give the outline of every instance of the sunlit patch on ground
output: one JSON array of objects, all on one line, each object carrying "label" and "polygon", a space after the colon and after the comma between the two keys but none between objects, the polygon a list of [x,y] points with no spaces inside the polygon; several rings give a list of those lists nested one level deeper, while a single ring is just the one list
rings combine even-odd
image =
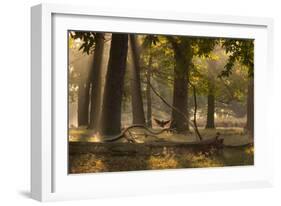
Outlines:
[{"label": "sunlit patch on ground", "polygon": [[[161,169],[193,168],[223,167],[226,166],[233,166],[254,165],[254,159],[253,146],[242,148],[225,148],[221,151],[211,150],[204,152],[199,152],[188,149],[164,148],[161,150],[152,150],[148,153],[144,152],[143,154],[128,154],[121,151],[112,151],[112,153],[92,154],[93,153],[85,154],[80,154],[78,153],[70,155],[70,173],[84,173],[107,172],[130,171],[144,170]],[[127,147],[125,143],[123,147]]]},{"label": "sunlit patch on ground", "polygon": [[108,171],[108,169],[102,159],[99,159],[96,155],[92,154],[83,154],[78,157],[80,158],[75,158],[71,156],[70,155],[71,168],[70,172],[73,173],[93,172],[103,172]]},{"label": "sunlit patch on ground", "polygon": [[[164,132],[156,137],[151,135],[144,130],[139,128],[135,128],[130,130],[131,134],[133,134],[135,139],[137,143],[150,142],[157,141],[157,140],[177,142],[191,142],[197,140],[193,132],[191,132],[185,135],[180,134],[176,134],[168,132]],[[244,134],[243,129],[241,128],[226,128],[210,129],[206,129],[200,128],[200,132],[204,139],[207,139],[215,137],[218,131],[224,139],[224,143],[228,145],[239,145],[244,144],[249,142],[248,135]],[[69,129],[69,142],[98,142],[101,140],[98,134],[92,132],[92,130],[88,130],[83,128],[77,128],[73,129]],[[159,131],[159,128],[156,128],[155,131]]]},{"label": "sunlit patch on ground", "polygon": [[159,157],[151,156],[148,161],[148,164],[150,169],[166,169],[177,168],[179,167],[179,163],[178,162],[175,158],[171,157]]},{"label": "sunlit patch on ground", "polygon": [[[220,167],[227,166],[233,166],[254,165],[254,147],[250,146],[239,148],[225,148],[221,150],[210,149],[207,151],[196,151],[182,148],[164,147],[161,149],[151,149],[147,148],[139,154],[133,153],[134,144],[125,142],[125,140],[121,140],[124,144],[108,153],[101,153],[97,150],[93,149],[91,152],[70,154],[69,159],[69,173],[86,173],[105,172],[128,171],[160,169],[193,168]],[[180,143],[197,141],[193,132],[186,135],[175,134],[168,132],[161,133],[160,135],[155,136],[147,134],[143,129],[131,129],[131,133],[138,144],[156,142],[167,141]],[[200,131],[204,139],[213,138],[218,131],[224,139],[224,144],[229,145],[242,145],[249,142],[248,136],[243,133],[243,129],[239,128],[223,129],[224,128],[214,129],[205,129],[201,128]],[[100,142],[99,134],[93,134],[92,130],[82,129],[69,129],[69,142],[84,142],[85,144],[88,142]],[[130,150],[128,147],[130,144]]]}]

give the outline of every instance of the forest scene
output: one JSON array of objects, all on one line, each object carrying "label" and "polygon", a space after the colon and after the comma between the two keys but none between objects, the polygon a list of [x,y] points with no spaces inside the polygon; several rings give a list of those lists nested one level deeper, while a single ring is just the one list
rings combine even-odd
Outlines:
[{"label": "forest scene", "polygon": [[246,39],[148,34],[138,34],[80,31],[68,31],[68,161],[70,174],[82,173],[110,172],[167,169],[220,167],[254,165],[254,39]]}]

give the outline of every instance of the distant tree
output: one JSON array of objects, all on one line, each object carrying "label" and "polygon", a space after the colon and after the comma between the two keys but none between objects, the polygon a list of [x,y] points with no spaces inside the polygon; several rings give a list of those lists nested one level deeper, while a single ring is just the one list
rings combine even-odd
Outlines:
[{"label": "distant tree", "polygon": [[104,34],[102,33],[97,33],[95,37],[95,39],[96,45],[95,43],[94,61],[92,67],[90,76],[91,88],[91,92],[90,121],[89,128],[95,130],[99,129],[98,128],[98,124],[100,116],[101,102],[101,67],[103,58],[104,42]]},{"label": "distant tree", "polygon": [[157,42],[159,42],[157,35],[146,35],[143,41],[143,42],[142,46],[143,50],[148,50],[148,63],[146,69],[146,90],[147,108],[147,113],[146,117],[147,121],[147,125],[148,127],[152,127],[152,106],[151,93],[151,89],[149,85],[151,84],[152,68],[152,46],[157,44]]},{"label": "distant tree", "polygon": [[83,125],[87,126],[92,129],[97,129],[96,125],[99,119],[99,115],[97,115],[100,108],[100,100],[101,92],[100,83],[100,73],[103,54],[104,34],[102,33],[90,32],[74,31],[69,33],[73,39],[81,39],[82,43],[79,49],[80,50],[88,55],[94,52],[93,62],[88,76],[85,81],[81,81],[79,85],[78,106],[78,124],[79,126]]},{"label": "distant tree", "polygon": [[217,75],[217,74],[220,69],[221,64],[224,59],[225,55],[223,50],[221,46],[221,42],[217,40],[217,44],[209,54],[208,58],[206,58],[207,68],[207,117],[206,128],[210,129],[214,129],[215,127],[215,111],[216,107],[215,105],[217,93],[216,85],[218,84]]},{"label": "distant tree", "polygon": [[215,60],[208,59],[208,74],[209,72],[208,79],[208,86],[207,105],[207,117],[206,128],[213,129],[215,128],[215,90],[215,80],[213,75],[211,73],[213,72],[210,70],[215,70],[217,65]]},{"label": "distant tree", "polygon": [[[78,122],[78,126],[88,126],[89,114],[89,98],[90,100],[89,91],[89,85],[86,80],[87,78],[83,72],[81,72],[79,76],[80,80],[79,82],[78,80],[78,116],[77,114],[78,119],[77,124]],[[84,67],[88,66],[85,61],[80,65]]]}]

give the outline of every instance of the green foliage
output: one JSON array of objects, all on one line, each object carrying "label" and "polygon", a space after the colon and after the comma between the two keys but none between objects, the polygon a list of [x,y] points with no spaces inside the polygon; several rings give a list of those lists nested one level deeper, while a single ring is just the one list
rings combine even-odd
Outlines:
[{"label": "green foliage", "polygon": [[219,40],[214,38],[208,38],[196,37],[198,38],[193,37],[192,39],[193,55],[196,55],[202,57],[209,57],[209,56],[211,52],[219,42]]},{"label": "green foliage", "polygon": [[[156,85],[165,86],[165,92],[161,89],[159,89],[160,94],[165,97],[167,91],[172,94],[174,78],[175,59],[174,57],[176,48],[182,52],[182,57],[187,59],[192,58],[192,60],[189,66],[189,81],[196,87],[196,91],[198,98],[198,104],[199,112],[202,111],[206,112],[206,106],[207,102],[205,97],[209,94],[210,86],[213,86],[213,91],[216,101],[216,110],[217,114],[224,113],[235,116],[237,115],[241,118],[241,114],[245,114],[245,108],[247,81],[247,74],[248,70],[246,66],[237,61],[233,62],[232,69],[232,75],[224,78],[217,78],[225,69],[225,65],[228,63],[230,54],[223,46],[223,40],[214,38],[188,37],[181,36],[143,35],[142,40],[143,49],[141,54],[141,58],[144,64],[143,69],[145,72],[149,62],[149,58],[151,55],[153,60],[151,67],[152,77]],[[191,93],[189,96],[190,108],[193,108],[193,101]]]},{"label": "green foliage", "polygon": [[225,70],[221,72],[220,77],[227,77],[232,74],[233,70],[232,72],[235,62],[239,62],[244,65],[248,67],[248,74],[251,78],[254,74],[254,40],[248,39],[224,39],[222,44],[228,54],[229,54],[229,58],[227,63],[225,66]]},{"label": "green foliage", "polygon": [[[173,83],[173,76],[174,62],[173,51],[170,44],[169,43],[165,37],[166,36],[156,35],[145,35],[142,39],[142,48],[141,59],[143,63],[143,70],[145,71],[149,68],[151,73],[153,79],[154,78],[160,83],[170,86],[168,87],[172,87]],[[150,57],[152,62],[151,63],[150,68],[147,67],[149,67],[149,63]]]},{"label": "green foliage", "polygon": [[[215,96],[216,104],[216,114],[224,114],[227,110],[227,114],[233,116],[240,116],[246,113],[245,106],[247,91],[245,88],[247,88],[247,81],[248,71],[247,67],[236,61],[233,66],[233,72],[230,76],[223,78],[217,78],[225,68],[224,67],[228,61],[228,55],[225,50],[219,42],[209,54],[208,52],[208,56],[194,56],[192,62],[193,66],[190,72],[190,80],[192,84],[196,87],[198,98],[198,104],[201,111],[204,111],[202,115],[205,115],[206,109],[206,99],[199,97],[206,97],[210,92],[210,86],[212,90],[212,94]],[[191,105],[192,107],[192,99],[190,99]]]},{"label": "green foliage", "polygon": [[89,32],[75,31],[71,31],[70,34],[71,38],[75,39],[79,39],[83,42],[80,47],[79,50],[81,50],[85,53],[89,54],[93,52],[95,47],[95,43],[97,38],[97,33],[93,32]]},{"label": "green foliage", "polygon": [[144,40],[143,38],[142,46],[144,49],[148,49],[152,47],[153,45],[155,46],[160,41],[158,35],[145,35]]}]

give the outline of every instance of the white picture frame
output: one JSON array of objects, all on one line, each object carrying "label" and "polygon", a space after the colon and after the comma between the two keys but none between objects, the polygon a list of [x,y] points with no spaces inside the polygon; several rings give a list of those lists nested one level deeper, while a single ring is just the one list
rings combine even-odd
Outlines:
[{"label": "white picture frame", "polygon": [[[270,92],[272,87],[270,79],[274,76],[272,55],[273,49],[273,20],[268,18],[209,15],[182,13],[164,13],[159,12],[106,8],[96,8],[90,7],[50,4],[41,4],[31,8],[31,48],[32,52],[31,67],[31,92],[32,96],[31,103],[32,114],[31,119],[32,126],[31,133],[31,197],[37,200],[44,201],[79,199],[128,195],[175,192],[203,191],[259,187],[269,187],[273,185],[273,134],[270,130],[268,122],[271,102]],[[66,96],[67,48],[66,33],[67,29],[77,29],[99,31],[170,34],[207,36],[256,38],[255,56],[255,166],[216,168],[167,170],[127,172],[120,172],[97,174],[67,175],[67,141],[65,121],[66,116],[65,100]]]}]

